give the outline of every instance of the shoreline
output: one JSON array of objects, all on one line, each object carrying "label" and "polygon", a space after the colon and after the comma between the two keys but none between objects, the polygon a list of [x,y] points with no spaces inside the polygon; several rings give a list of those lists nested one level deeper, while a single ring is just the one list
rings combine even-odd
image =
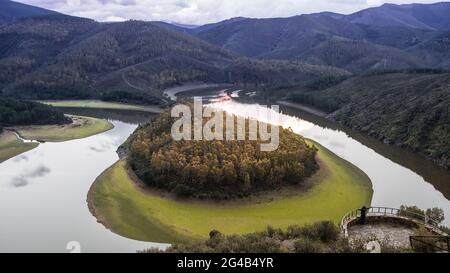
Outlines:
[{"label": "shoreline", "polygon": [[0,163],[4,162],[34,149],[38,147],[40,143],[34,142],[25,142],[20,139],[14,132],[7,128],[4,128],[4,131],[0,135]]},{"label": "shoreline", "polygon": [[281,105],[289,107],[307,112],[311,114],[313,114],[320,117],[326,118],[328,114],[325,112],[319,109],[315,108],[302,104],[288,101],[284,100],[278,100],[275,102]]},{"label": "shoreline", "polygon": [[[5,127],[4,132],[0,135],[3,139],[0,138],[4,143],[0,143],[0,151],[2,151],[2,155],[0,158],[0,163],[18,156],[36,148],[41,144],[48,142],[54,143],[70,141],[89,137],[103,133],[114,128],[113,124],[106,120],[88,117],[71,115],[68,115],[71,119],[73,123],[60,125],[33,125],[23,126]],[[15,139],[11,139],[13,135]]]},{"label": "shoreline", "polygon": [[177,94],[178,94],[191,91],[212,88],[230,87],[234,86],[232,84],[220,83],[211,83],[199,82],[195,82],[193,83],[186,83],[181,85],[168,88],[163,91],[163,96],[172,100],[173,101],[177,101]]},{"label": "shoreline", "polygon": [[84,116],[72,115],[66,115],[72,119],[72,123],[61,125],[38,125],[18,126],[7,128],[18,134],[22,139],[30,141],[37,141],[41,143],[48,142],[62,142],[86,138],[89,137],[100,134],[113,129],[114,125],[107,120]]},{"label": "shoreline", "polygon": [[395,147],[407,152],[411,153],[422,158],[422,159],[433,163],[436,167],[441,168],[446,171],[450,171],[450,163],[441,159],[432,157],[421,151],[416,151],[409,147],[405,144],[401,142],[388,139],[387,137],[375,135],[371,135],[365,131],[350,127],[342,123],[331,118],[330,119],[328,114],[318,109],[305,105],[297,103],[284,100],[277,100],[276,103],[284,106],[303,111],[316,116],[326,119],[327,121],[335,123],[340,126],[350,131],[352,131],[374,140],[378,142],[379,144],[388,146],[389,147]]},{"label": "shoreline", "polygon": [[158,114],[162,112],[162,107],[155,105],[144,105],[132,104],[116,102],[110,102],[98,100],[43,100],[41,101],[36,101],[45,104],[50,105],[57,108],[70,108],[93,109],[116,110],[125,110],[143,112]]},{"label": "shoreline", "polygon": [[[368,176],[355,166],[310,140],[310,142],[320,149],[320,169],[310,180],[315,183],[300,192],[292,193],[287,196],[282,194],[291,191],[286,188],[274,194],[277,198],[270,198],[262,200],[255,197],[244,200],[232,200],[224,202],[216,202],[212,201],[172,199],[168,193],[145,187],[142,181],[136,179],[126,165],[126,161],[120,160],[106,170],[96,178],[88,192],[86,200],[91,214],[106,228],[119,235],[136,240],[158,242],[167,243],[173,243],[173,241],[165,241],[151,232],[164,232],[172,235],[179,234],[184,238],[194,239],[206,237],[208,232],[215,228],[227,234],[238,234],[255,232],[271,225],[283,228],[293,224],[303,225],[318,219],[329,219],[335,221],[340,221],[342,216],[351,208],[370,204],[373,193],[373,186]],[[156,226],[156,230],[148,230],[144,226]],[[123,214],[132,208],[132,215]],[[286,215],[278,213],[280,208],[285,211]],[[346,197],[336,199],[336,195],[345,195]],[[324,203],[323,198],[333,200]],[[238,222],[238,225],[229,225],[233,222]]]}]

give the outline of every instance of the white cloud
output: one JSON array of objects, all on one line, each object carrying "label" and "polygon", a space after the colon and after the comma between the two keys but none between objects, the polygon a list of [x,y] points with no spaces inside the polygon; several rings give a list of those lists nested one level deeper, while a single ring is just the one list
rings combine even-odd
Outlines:
[{"label": "white cloud", "polygon": [[344,13],[349,13],[373,6],[377,6],[387,2],[401,4],[414,2],[427,3],[432,3],[438,0],[420,0],[416,1],[400,0],[385,1],[381,0],[279,0],[166,0],[15,0],[17,1],[58,11],[71,15],[91,18],[100,21],[135,19],[140,20],[157,20],[170,21],[191,24],[201,24],[214,22],[238,16],[258,18],[279,17],[285,17],[314,12],[329,11]]}]

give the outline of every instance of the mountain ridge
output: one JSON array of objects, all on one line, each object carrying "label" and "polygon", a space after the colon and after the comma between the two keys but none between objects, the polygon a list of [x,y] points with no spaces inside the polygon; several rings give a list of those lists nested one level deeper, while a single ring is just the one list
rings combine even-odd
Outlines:
[{"label": "mountain ridge", "polygon": [[0,0],[0,5],[2,6],[0,10],[0,22],[10,22],[21,18],[30,17],[53,15],[61,14],[61,13],[54,11],[46,9],[25,4],[17,2],[6,0]]}]

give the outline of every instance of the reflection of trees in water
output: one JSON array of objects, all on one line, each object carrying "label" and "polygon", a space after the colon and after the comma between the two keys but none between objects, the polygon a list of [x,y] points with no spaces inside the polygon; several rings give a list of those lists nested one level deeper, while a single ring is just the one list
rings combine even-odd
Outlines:
[{"label": "reflection of trees in water", "polygon": [[61,108],[64,113],[69,114],[85,116],[104,119],[115,120],[131,124],[141,124],[147,122],[150,118],[155,116],[155,114],[141,111],[130,110],[114,109],[104,109],[82,108]]},{"label": "reflection of trees in water", "polygon": [[374,150],[379,154],[408,169],[414,172],[423,178],[427,182],[431,184],[449,200],[450,200],[450,171],[437,165],[432,161],[426,159],[422,156],[400,147],[383,143],[377,139],[367,136],[333,122],[324,118],[313,115],[304,111],[281,106],[280,109],[284,114],[296,116],[313,123],[321,127],[334,130],[339,130],[344,132],[352,138],[366,146]]}]

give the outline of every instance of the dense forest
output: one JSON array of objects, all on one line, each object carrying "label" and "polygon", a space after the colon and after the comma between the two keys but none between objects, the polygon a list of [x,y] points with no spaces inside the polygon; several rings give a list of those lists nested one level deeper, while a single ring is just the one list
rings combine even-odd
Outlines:
[{"label": "dense forest", "polygon": [[[333,223],[329,221],[323,221],[301,227],[297,226],[291,226],[284,230],[279,229],[269,226],[265,231],[242,235],[224,235],[215,230],[211,231],[209,240],[175,244],[166,249],[164,253],[366,253],[365,242],[357,241],[350,243],[348,239],[341,237],[339,228]],[[411,250],[392,247],[382,242],[382,253],[407,252],[411,252]],[[162,251],[155,249],[149,249],[144,251],[147,253],[157,253]]]},{"label": "dense forest", "polygon": [[427,5],[384,5],[380,7],[372,8],[348,15],[326,12],[311,14],[305,14],[284,18],[234,18],[220,22],[191,29],[180,29],[212,44],[217,45],[248,57],[263,59],[298,60],[311,64],[326,65],[342,68],[355,73],[378,69],[401,69],[422,67],[445,68],[450,68],[450,23],[449,19],[450,3],[445,2]]},{"label": "dense forest", "polygon": [[431,158],[443,166],[450,168],[450,74],[444,71],[434,70],[412,70],[410,71],[383,73],[374,73],[348,78],[325,78],[321,80],[312,81],[298,88],[287,91],[289,100],[319,108],[329,113],[328,117],[347,126],[377,138],[385,142],[405,147]]},{"label": "dense forest", "polygon": [[71,123],[69,118],[65,117],[63,113],[50,106],[38,103],[25,101],[21,101],[13,99],[0,97],[0,133],[4,129],[2,128],[7,126],[28,125],[61,124]]},{"label": "dense forest", "polygon": [[[128,142],[130,165],[135,172],[148,186],[166,190],[181,196],[203,198],[223,199],[246,196],[258,190],[273,189],[279,188],[285,185],[296,185],[301,183],[318,169],[315,159],[316,149],[307,145],[303,137],[296,135],[292,131],[280,128],[280,141],[279,148],[272,152],[263,152],[260,148],[261,140],[255,141],[234,141],[230,140],[222,141],[174,141],[171,135],[171,127],[174,121],[169,112],[165,112],[156,119],[138,129]],[[204,119],[205,124],[208,119]]]},{"label": "dense forest", "polygon": [[272,61],[268,60],[252,61],[186,34],[161,27],[158,23],[135,21],[130,21],[119,23],[100,23],[92,20],[56,14],[52,15],[17,19],[12,22],[0,23],[0,91],[5,95],[28,99],[80,99],[93,98],[126,102],[154,104],[166,104],[161,92],[166,88],[187,82],[198,81],[220,83],[249,84],[264,86],[297,83],[307,78],[347,74],[345,70],[323,66],[314,66],[295,61]]}]

